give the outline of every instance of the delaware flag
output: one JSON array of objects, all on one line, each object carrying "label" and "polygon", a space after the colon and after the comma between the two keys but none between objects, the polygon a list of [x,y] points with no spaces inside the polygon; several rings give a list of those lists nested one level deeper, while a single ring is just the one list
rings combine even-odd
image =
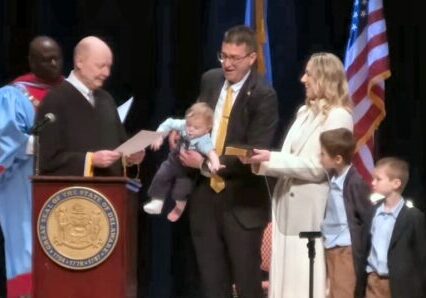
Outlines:
[{"label": "delaware flag", "polygon": [[270,53],[268,32],[267,25],[267,0],[246,0],[245,23],[246,26],[253,28],[256,32],[258,47],[257,65],[257,69],[260,74],[264,75],[268,82],[272,84],[273,80],[272,76],[271,59]]},{"label": "delaware flag", "polygon": [[353,102],[354,132],[358,141],[357,146],[357,151],[354,157],[354,164],[365,180],[371,181],[371,173],[374,166],[374,133],[384,118],[386,113],[385,108],[385,80],[390,77],[389,54],[386,30],[386,25],[382,0],[355,0],[353,8],[353,12],[349,38],[345,60],[345,67],[347,76],[349,83],[350,94]]}]

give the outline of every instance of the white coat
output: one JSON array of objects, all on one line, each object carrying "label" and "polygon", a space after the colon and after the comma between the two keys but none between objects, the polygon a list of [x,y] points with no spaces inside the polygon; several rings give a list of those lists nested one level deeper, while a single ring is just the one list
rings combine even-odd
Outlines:
[{"label": "white coat", "polygon": [[[352,116],[349,111],[342,107],[335,107],[329,110],[326,116],[321,110],[321,106],[325,103],[321,100],[309,107],[305,105],[298,110],[296,118],[285,139],[281,152],[271,152],[270,161],[262,162],[255,173],[259,175],[272,176],[278,178],[273,194],[272,211],[272,253],[269,298],[280,298],[309,297],[309,262],[307,245],[307,239],[299,239],[299,231],[320,231],[320,226],[324,216],[327,197],[329,189],[325,172],[320,164],[320,144],[319,137],[322,131],[338,128],[347,128],[353,131],[353,123]],[[316,239],[316,254],[314,266],[314,298],[326,297],[326,276],[324,252],[322,240]]]}]

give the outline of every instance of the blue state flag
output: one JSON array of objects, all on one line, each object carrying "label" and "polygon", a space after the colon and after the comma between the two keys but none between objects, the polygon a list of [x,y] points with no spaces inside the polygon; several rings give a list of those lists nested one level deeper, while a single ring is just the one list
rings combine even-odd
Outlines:
[{"label": "blue state flag", "polygon": [[269,43],[268,31],[267,24],[267,0],[246,0],[245,21],[245,25],[252,28],[256,31],[256,35],[258,44],[258,51],[257,68],[259,73],[265,76],[265,77],[272,85],[273,79],[272,74],[271,59]]}]

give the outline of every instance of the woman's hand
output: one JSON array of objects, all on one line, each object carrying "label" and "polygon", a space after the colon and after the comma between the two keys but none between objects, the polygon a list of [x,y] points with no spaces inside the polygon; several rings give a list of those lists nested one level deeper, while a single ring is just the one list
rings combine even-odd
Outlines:
[{"label": "woman's hand", "polygon": [[253,163],[258,163],[266,161],[269,161],[270,159],[271,152],[269,150],[253,149],[253,155],[249,158],[252,164]]},{"label": "woman's hand", "polygon": [[240,161],[244,164],[256,164],[260,163],[264,161],[269,161],[271,152],[269,150],[253,149],[253,154],[249,157],[239,157]]}]

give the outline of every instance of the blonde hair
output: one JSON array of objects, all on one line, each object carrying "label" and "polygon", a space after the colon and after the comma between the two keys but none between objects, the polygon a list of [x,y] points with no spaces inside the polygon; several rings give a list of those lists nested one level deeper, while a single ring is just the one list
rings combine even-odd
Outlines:
[{"label": "blonde hair", "polygon": [[405,161],[399,158],[395,157],[386,157],[381,159],[376,162],[376,168],[381,167],[385,167],[385,171],[388,178],[392,180],[394,179],[398,179],[401,181],[401,185],[398,190],[401,194],[405,188],[408,182],[409,178],[409,164]]},{"label": "blonde hair", "polygon": [[213,120],[214,114],[213,110],[207,103],[203,102],[197,102],[192,105],[192,106],[188,108],[185,114],[185,118],[186,120],[194,118],[200,118],[204,119],[205,123],[211,128],[213,125]]},{"label": "blonde hair", "polygon": [[[344,107],[350,112],[352,105],[349,93],[348,83],[343,65],[340,59],[335,54],[324,52],[312,54],[307,64],[310,68],[310,74],[313,78],[316,84],[316,88],[319,94],[317,94],[318,99],[324,99],[326,102],[322,109],[326,115],[331,108],[331,107],[338,106]],[[311,106],[311,99],[306,98],[306,104]]]}]

